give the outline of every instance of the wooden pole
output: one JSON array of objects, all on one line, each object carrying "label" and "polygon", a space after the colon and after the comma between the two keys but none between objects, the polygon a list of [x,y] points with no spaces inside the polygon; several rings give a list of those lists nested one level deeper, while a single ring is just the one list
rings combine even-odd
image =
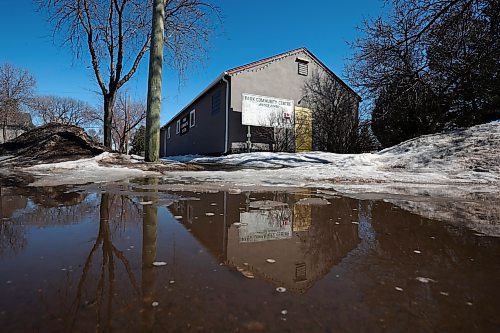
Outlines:
[{"label": "wooden pole", "polygon": [[162,72],[163,54],[163,44],[165,8],[165,0],[154,0],[153,8],[152,31],[152,37],[150,51],[149,71],[148,82],[148,94],[147,103],[145,149],[145,160],[149,162],[155,162],[159,160],[160,137],[160,119],[161,97]]}]

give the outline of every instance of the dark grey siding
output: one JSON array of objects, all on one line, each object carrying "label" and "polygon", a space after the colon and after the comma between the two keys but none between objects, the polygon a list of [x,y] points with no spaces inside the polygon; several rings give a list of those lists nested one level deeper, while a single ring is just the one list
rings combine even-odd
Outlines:
[{"label": "dark grey siding", "polygon": [[161,130],[160,133],[160,157],[162,157],[166,155],[166,145],[161,143],[164,143],[166,139],[166,134],[167,134],[165,130]]},{"label": "dark grey siding", "polygon": [[[212,155],[223,154],[225,147],[225,83],[222,81],[215,85],[190,105],[180,114],[171,120],[167,125],[162,128],[162,140],[160,146],[160,152],[161,156],[168,156],[194,154],[207,154]],[[189,127],[188,133],[181,135],[176,133],[176,126],[177,120],[187,116],[189,120],[189,112],[196,109],[196,123],[194,127]],[[213,112],[212,107],[212,96],[215,94],[220,94],[220,108],[217,112]],[[170,138],[167,138],[167,127],[170,126]]]}]

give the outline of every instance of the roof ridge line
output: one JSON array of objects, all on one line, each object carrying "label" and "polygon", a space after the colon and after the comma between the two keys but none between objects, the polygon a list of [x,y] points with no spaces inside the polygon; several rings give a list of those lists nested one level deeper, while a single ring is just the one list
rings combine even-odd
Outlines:
[{"label": "roof ridge line", "polygon": [[243,65],[232,68],[226,71],[229,75],[233,75],[247,69],[252,68],[259,65],[267,63],[280,58],[283,57],[291,55],[298,52],[305,51],[309,53],[311,53],[305,47],[301,47],[299,48],[280,53],[276,55],[257,60]]}]

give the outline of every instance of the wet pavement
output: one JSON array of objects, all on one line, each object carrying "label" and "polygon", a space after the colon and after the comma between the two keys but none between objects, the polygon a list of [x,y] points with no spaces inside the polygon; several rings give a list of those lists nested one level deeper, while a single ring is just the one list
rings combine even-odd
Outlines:
[{"label": "wet pavement", "polygon": [[289,332],[500,332],[500,238],[484,236],[473,231],[410,213],[382,200],[358,200],[306,190],[290,192],[248,192],[232,191],[188,192],[155,190],[158,178],[127,183],[48,188],[26,188],[4,187],[0,189],[0,332],[183,332],[187,331],[214,332],[263,331]]}]

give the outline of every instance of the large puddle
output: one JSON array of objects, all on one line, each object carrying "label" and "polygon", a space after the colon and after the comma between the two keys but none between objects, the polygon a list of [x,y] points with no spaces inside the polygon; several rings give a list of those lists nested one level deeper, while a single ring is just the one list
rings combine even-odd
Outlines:
[{"label": "large puddle", "polygon": [[299,192],[172,192],[155,190],[156,180],[66,188],[1,188],[0,209],[0,332],[111,332],[239,331],[316,332],[404,331],[491,332],[500,331],[500,239],[481,235],[469,230],[414,215],[383,201],[363,201],[308,191]]}]

